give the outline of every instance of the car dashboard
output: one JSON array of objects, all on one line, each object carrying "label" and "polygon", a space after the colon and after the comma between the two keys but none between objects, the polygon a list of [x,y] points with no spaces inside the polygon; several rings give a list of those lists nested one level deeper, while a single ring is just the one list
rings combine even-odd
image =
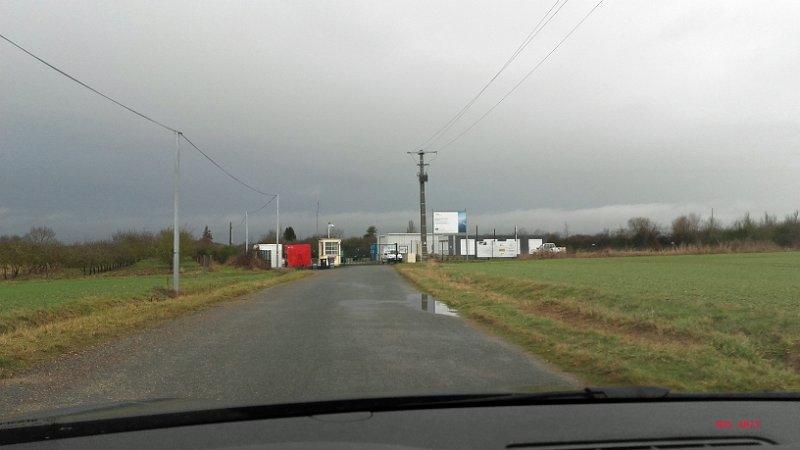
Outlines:
[{"label": "car dashboard", "polygon": [[41,434],[32,433],[37,427],[15,429],[10,421],[0,426],[0,442],[13,449],[138,449],[142,448],[201,449],[461,449],[469,448],[494,449],[584,450],[613,449],[779,449],[800,448],[800,401],[795,400],[716,400],[572,402],[549,404],[490,406],[461,406],[397,409],[358,407],[351,411],[309,414],[300,410],[287,411],[288,417],[276,417],[273,413],[256,417],[243,414],[227,415],[224,410],[217,411],[220,422],[214,422],[213,414],[193,425],[189,417],[182,426],[175,416],[147,416],[98,422],[93,429],[88,422],[52,425],[38,427]]}]

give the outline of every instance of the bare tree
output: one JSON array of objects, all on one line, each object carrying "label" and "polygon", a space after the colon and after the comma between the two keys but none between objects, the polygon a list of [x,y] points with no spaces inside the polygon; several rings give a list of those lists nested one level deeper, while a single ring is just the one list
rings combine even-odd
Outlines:
[{"label": "bare tree", "polygon": [[746,212],[741,219],[734,222],[733,227],[734,237],[741,239],[751,239],[755,237],[757,225],[756,221],[752,219],[752,218],[749,212]]},{"label": "bare tree", "polygon": [[3,272],[3,278],[8,280],[9,274],[9,269],[11,278],[15,278],[19,275],[20,271],[27,263],[27,257],[25,249],[26,243],[18,236],[0,236],[0,266]]},{"label": "bare tree", "polygon": [[261,235],[256,242],[261,243],[272,243],[276,242],[276,236],[275,231],[274,229],[270,229],[267,233]]},{"label": "bare tree", "polygon": [[22,238],[25,244],[28,262],[28,273],[43,273],[47,276],[53,267],[57,267],[62,261],[62,245],[56,238],[55,232],[51,229],[47,227],[31,227],[30,231]]},{"label": "bare tree", "polygon": [[[165,263],[169,263],[171,268],[173,263],[173,231],[171,227],[160,231],[158,235],[158,255],[161,261]],[[180,256],[184,258],[195,254],[195,239],[190,229],[179,229],[179,238]]]},{"label": "bare tree", "polygon": [[628,236],[632,245],[638,248],[655,248],[659,247],[658,238],[660,234],[659,226],[649,218],[643,217],[635,217],[628,220]]},{"label": "bare tree", "polygon": [[679,217],[672,221],[672,238],[675,243],[679,245],[684,245],[697,243],[699,237],[701,218],[697,215],[693,213],[692,214],[679,216]]}]

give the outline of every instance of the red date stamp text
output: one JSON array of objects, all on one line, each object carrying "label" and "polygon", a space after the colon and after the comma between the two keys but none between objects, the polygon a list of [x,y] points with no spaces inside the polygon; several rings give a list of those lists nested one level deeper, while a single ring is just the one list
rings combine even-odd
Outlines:
[{"label": "red date stamp text", "polygon": [[731,420],[717,420],[715,423],[716,428],[727,429],[732,429],[736,428],[741,429],[756,429],[760,428],[760,420],[739,420],[735,421]]}]

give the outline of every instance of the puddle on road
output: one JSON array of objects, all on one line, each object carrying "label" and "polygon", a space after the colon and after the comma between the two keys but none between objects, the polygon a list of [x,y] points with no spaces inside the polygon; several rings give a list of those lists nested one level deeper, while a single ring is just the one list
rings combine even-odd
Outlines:
[{"label": "puddle on road", "polygon": [[[416,295],[409,297],[414,299],[414,302],[419,309],[423,311],[435,314],[458,317],[458,314],[456,310],[451,308],[445,303],[434,299],[425,293],[421,293],[418,298]],[[415,300],[419,298],[418,302]]]},{"label": "puddle on road", "polygon": [[445,303],[437,300],[424,293],[406,295],[405,300],[395,299],[384,300],[366,299],[356,299],[340,300],[338,303],[342,306],[351,309],[363,312],[372,311],[374,308],[400,304],[418,311],[426,312],[434,314],[455,317],[459,317],[457,310],[451,308]]}]

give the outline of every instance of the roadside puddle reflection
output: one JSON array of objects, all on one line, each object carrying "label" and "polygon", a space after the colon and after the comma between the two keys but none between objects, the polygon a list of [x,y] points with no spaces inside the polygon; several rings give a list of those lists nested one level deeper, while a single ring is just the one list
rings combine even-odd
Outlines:
[{"label": "roadside puddle reflection", "polygon": [[457,311],[451,308],[446,304],[429,297],[429,295],[425,293],[420,293],[420,309],[423,311],[432,313],[437,314],[457,317],[458,315]]}]

